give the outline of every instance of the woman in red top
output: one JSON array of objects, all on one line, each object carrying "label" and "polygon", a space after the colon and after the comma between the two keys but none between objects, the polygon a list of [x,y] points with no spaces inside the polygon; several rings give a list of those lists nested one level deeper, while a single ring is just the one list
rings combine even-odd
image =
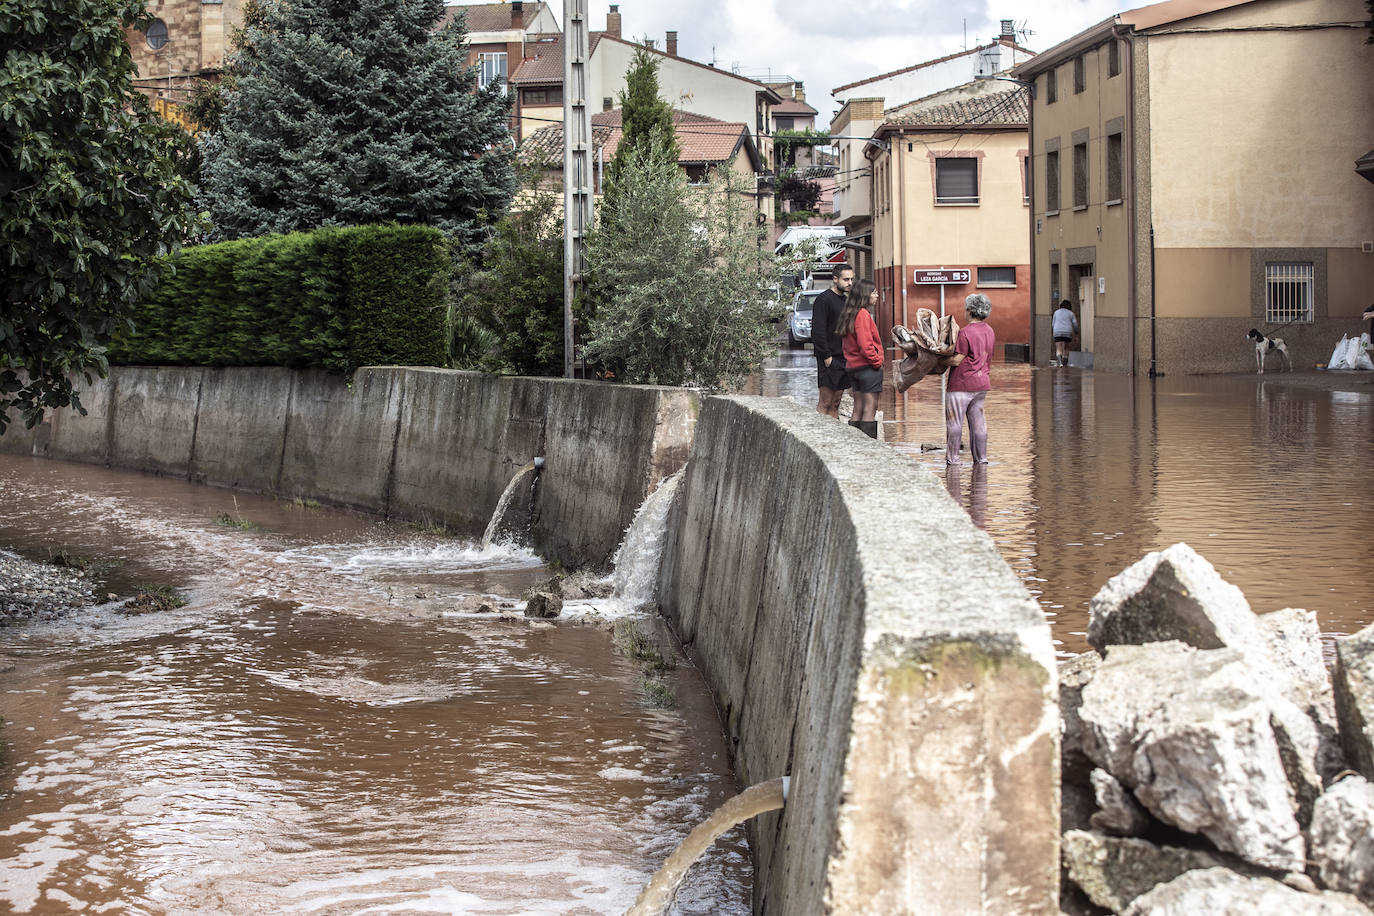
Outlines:
[{"label": "woman in red top", "polygon": [[855,406],[851,424],[873,438],[877,438],[876,408],[883,381],[884,350],[872,312],[878,301],[878,294],[873,283],[867,280],[859,280],[852,287],[837,321],[835,330],[843,339],[843,351]]},{"label": "woman in red top", "polygon": [[965,417],[968,421],[971,456],[975,464],[987,464],[987,428],[982,406],[990,386],[990,363],[995,343],[995,334],[986,322],[991,310],[990,300],[984,294],[973,294],[966,298],[965,309],[970,322],[958,331],[955,353],[944,361],[953,367],[948,378],[946,404],[946,464],[956,466],[960,463],[959,450]]}]

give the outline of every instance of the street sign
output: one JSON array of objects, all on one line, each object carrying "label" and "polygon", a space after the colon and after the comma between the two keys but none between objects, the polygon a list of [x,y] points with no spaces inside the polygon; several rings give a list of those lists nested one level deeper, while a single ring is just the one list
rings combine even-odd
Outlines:
[{"label": "street sign", "polygon": [[924,285],[947,284],[961,285],[969,283],[971,279],[971,271],[967,269],[915,269],[913,273],[913,283],[917,285]]}]

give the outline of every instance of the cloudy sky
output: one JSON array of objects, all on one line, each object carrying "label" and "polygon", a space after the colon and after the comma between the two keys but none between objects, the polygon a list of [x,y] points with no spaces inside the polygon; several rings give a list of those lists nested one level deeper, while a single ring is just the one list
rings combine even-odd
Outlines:
[{"label": "cloudy sky", "polygon": [[[1017,28],[1027,30],[1021,45],[1040,52],[1117,12],[1143,5],[1149,0],[1002,0],[997,4],[940,0],[845,0],[839,3],[816,0],[618,0],[625,38],[652,37],[662,49],[665,30],[678,30],[680,55],[704,62],[712,62],[754,78],[783,74],[805,82],[808,102],[819,110],[818,127],[825,126],[836,106],[829,92],[840,85],[949,54],[988,41],[998,33],[1000,18],[1012,18]],[[592,30],[604,29],[609,0],[590,0],[589,13]],[[563,0],[548,0],[558,18],[562,18]]]}]

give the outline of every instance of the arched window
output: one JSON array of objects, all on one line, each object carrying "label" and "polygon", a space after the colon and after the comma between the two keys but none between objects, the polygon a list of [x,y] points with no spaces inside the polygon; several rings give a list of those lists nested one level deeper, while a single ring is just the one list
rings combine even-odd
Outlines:
[{"label": "arched window", "polygon": [[158,50],[162,48],[167,44],[168,38],[168,31],[165,22],[159,19],[157,19],[150,23],[145,33],[146,41],[149,47],[154,50]]}]

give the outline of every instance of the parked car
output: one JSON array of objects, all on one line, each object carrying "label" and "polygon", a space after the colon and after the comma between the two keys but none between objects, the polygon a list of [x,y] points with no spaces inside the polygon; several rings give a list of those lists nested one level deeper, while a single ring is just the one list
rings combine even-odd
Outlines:
[{"label": "parked car", "polygon": [[797,290],[788,311],[787,319],[788,327],[788,346],[793,349],[801,349],[811,341],[811,329],[813,305],[815,299],[824,289]]}]

